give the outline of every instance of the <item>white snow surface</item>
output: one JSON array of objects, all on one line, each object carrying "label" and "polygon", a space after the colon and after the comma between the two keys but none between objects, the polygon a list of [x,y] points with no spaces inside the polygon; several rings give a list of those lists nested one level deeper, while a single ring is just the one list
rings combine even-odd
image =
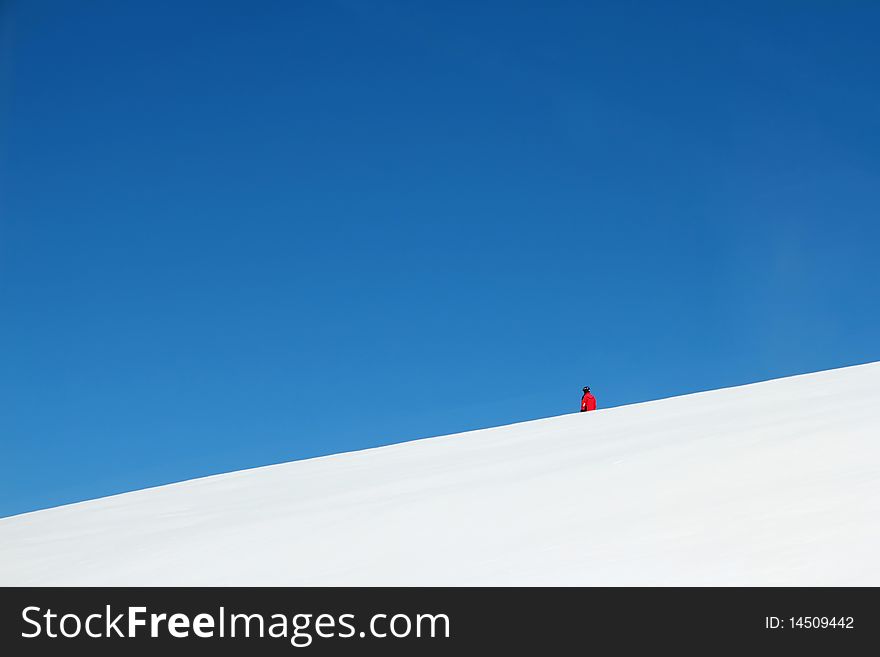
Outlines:
[{"label": "white snow surface", "polygon": [[574,414],[213,476],[0,519],[0,585],[880,585],[880,363],[875,363],[585,413]]}]

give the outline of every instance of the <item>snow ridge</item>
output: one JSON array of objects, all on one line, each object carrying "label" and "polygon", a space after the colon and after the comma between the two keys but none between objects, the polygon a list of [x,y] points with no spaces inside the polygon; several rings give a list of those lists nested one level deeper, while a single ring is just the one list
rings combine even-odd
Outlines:
[{"label": "snow ridge", "polygon": [[0,585],[880,585],[880,407],[875,400],[880,384],[880,363],[851,367],[582,414],[569,415],[220,475],[0,519]]}]

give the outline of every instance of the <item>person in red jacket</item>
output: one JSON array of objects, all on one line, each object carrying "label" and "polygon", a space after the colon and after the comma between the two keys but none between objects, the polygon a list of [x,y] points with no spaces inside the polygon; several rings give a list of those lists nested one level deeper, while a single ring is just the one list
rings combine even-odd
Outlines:
[{"label": "person in red jacket", "polygon": [[596,401],[595,397],[591,394],[590,389],[587,385],[583,389],[583,394],[581,406],[581,412],[596,410]]}]

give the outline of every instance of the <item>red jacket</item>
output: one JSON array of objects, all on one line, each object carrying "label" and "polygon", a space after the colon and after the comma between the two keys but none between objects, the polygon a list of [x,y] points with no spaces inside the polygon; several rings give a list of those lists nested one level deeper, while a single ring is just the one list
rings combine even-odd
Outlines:
[{"label": "red jacket", "polygon": [[585,392],[582,398],[581,409],[582,412],[587,411],[596,410],[596,398],[589,392]]}]

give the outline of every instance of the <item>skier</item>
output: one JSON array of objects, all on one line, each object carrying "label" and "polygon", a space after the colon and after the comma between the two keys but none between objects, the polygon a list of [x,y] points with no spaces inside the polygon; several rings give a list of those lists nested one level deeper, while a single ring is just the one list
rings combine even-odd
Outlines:
[{"label": "skier", "polygon": [[583,389],[583,394],[581,406],[581,412],[591,411],[596,409],[596,401],[595,397],[591,394],[589,386],[585,386]]}]

